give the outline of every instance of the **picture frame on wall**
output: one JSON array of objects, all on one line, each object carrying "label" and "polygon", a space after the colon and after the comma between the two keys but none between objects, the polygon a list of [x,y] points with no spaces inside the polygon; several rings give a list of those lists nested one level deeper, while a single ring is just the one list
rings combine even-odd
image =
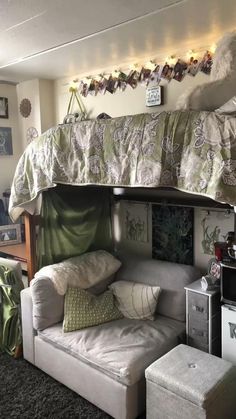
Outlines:
[{"label": "picture frame on wall", "polygon": [[0,156],[12,155],[13,154],[12,141],[12,132],[11,128],[7,127],[0,127]]},{"label": "picture frame on wall", "polygon": [[8,119],[9,115],[8,114],[8,98],[4,97],[0,97],[0,118],[3,118]]},{"label": "picture frame on wall", "polygon": [[10,245],[17,244],[21,243],[21,229],[20,224],[9,224],[11,225],[6,225],[0,226],[0,247]]}]

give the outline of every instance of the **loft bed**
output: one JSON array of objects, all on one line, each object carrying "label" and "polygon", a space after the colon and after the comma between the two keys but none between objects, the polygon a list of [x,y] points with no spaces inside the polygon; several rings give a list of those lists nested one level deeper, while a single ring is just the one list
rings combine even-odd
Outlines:
[{"label": "loft bed", "polygon": [[[104,120],[85,121],[71,124],[59,125],[47,131],[27,147],[17,166],[12,185],[9,208],[10,217],[15,221],[22,213],[26,214],[25,219],[28,268],[29,280],[33,277],[36,270],[35,226],[39,219],[34,215],[44,198],[46,190],[49,195],[57,185],[85,186],[111,188],[166,188],[173,188],[183,192],[212,199],[219,205],[236,206],[236,118],[229,115],[221,115],[214,112],[192,111],[175,111],[171,112],[152,113],[121,117]],[[101,197],[97,196],[97,204]]]}]

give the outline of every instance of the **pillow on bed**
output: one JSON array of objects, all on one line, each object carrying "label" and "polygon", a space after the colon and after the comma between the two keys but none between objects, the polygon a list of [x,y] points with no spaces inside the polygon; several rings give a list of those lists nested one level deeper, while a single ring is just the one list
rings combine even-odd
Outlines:
[{"label": "pillow on bed", "polygon": [[236,96],[233,97],[223,105],[219,108],[214,111],[220,114],[231,115],[236,116]]},{"label": "pillow on bed", "polygon": [[121,280],[113,283],[109,287],[112,291],[117,301],[117,305],[119,309],[123,314],[126,318],[135,319],[148,319],[153,320],[156,309],[157,304],[159,295],[161,290],[159,286],[151,286],[144,284]]},{"label": "pillow on bed", "polygon": [[64,311],[63,331],[68,332],[81,329],[88,327],[97,325],[122,318],[123,316],[116,306],[112,292],[109,290],[98,296],[93,295],[86,291],[79,288],[73,288],[69,287],[65,296]]}]

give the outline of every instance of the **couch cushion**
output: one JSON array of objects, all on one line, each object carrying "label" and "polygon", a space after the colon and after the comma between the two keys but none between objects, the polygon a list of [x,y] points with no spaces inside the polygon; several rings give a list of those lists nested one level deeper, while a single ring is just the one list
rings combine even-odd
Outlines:
[{"label": "couch cushion", "polygon": [[178,336],[185,332],[185,325],[181,322],[176,321],[172,319],[158,316],[155,321],[145,320],[147,321],[140,320],[122,319],[96,326],[72,332],[64,333],[61,324],[54,325],[38,333],[39,337],[99,370],[119,381],[127,385],[132,385],[144,376],[144,371],[147,366],[178,344]]},{"label": "couch cushion", "polygon": [[119,310],[117,309],[112,291],[109,290],[98,296],[96,296],[86,291],[79,288],[73,288],[69,287],[65,296],[64,309],[63,331],[68,332],[85,328],[108,322],[114,320],[122,318],[123,316]]},{"label": "couch cushion", "polygon": [[53,283],[49,278],[46,277],[34,278],[30,283],[33,305],[33,327],[37,330],[41,330],[49,326],[62,321],[64,314],[64,296],[59,295],[55,289]]},{"label": "couch cushion", "polygon": [[126,318],[137,319],[148,319],[153,320],[160,292],[160,287],[154,286],[150,286],[145,284],[141,284],[128,281],[116,281],[109,287],[112,291],[117,301],[118,307],[123,314]]},{"label": "couch cushion", "polygon": [[185,292],[184,287],[195,280],[201,277],[199,270],[192,266],[151,259],[143,259],[139,257],[131,256],[120,256],[123,265],[116,275],[116,280],[124,280],[137,282],[155,286],[160,286],[161,292],[157,306],[157,313],[181,321],[185,321]]}]

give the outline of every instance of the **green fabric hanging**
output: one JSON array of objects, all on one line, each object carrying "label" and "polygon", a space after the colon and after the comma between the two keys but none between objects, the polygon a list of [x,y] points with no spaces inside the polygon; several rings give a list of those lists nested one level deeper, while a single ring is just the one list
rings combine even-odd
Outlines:
[{"label": "green fabric hanging", "polygon": [[6,352],[11,355],[14,355],[16,349],[22,342],[21,324],[20,309],[20,292],[24,287],[22,281],[17,278],[12,270],[0,264],[0,291],[1,295],[0,314],[0,350]]},{"label": "green fabric hanging", "polygon": [[82,254],[88,251],[102,249],[110,251],[112,249],[109,188],[101,188],[71,186],[59,185],[54,189],[43,193],[41,217],[37,247],[38,261],[37,269],[50,264],[56,263],[73,256]]}]

